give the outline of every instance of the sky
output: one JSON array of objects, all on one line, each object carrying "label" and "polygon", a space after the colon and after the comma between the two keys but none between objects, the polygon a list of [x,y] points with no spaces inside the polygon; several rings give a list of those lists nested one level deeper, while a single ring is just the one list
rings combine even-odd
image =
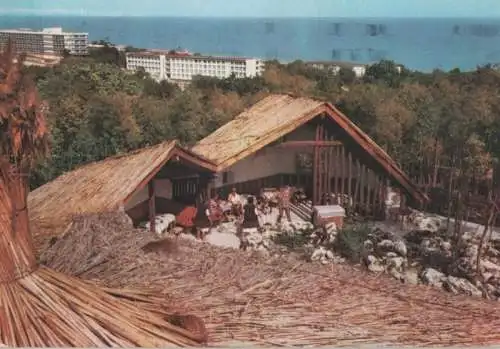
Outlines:
[{"label": "sky", "polygon": [[500,0],[249,0],[245,1],[237,0],[14,0],[0,0],[0,15],[77,15],[100,16],[150,16],[229,17],[352,17],[356,18],[377,17],[466,17],[485,18],[500,17]]}]

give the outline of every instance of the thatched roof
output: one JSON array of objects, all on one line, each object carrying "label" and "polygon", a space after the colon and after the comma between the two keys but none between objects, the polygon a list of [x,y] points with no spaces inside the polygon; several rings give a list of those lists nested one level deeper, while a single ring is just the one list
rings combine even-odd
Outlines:
[{"label": "thatched roof", "polygon": [[134,194],[146,186],[148,182],[173,156],[177,156],[208,171],[215,171],[215,165],[208,160],[179,146],[176,141],[168,141],[157,145],[121,155],[108,158],[102,161],[87,164],[63,175],[31,192],[28,198],[28,207],[34,236],[41,235],[56,235],[64,231],[74,215],[86,213],[97,213],[117,210]]},{"label": "thatched roof", "polygon": [[386,173],[418,201],[427,201],[426,197],[388,154],[346,116],[330,103],[308,98],[277,94],[268,96],[240,114],[235,119],[221,127],[195,145],[192,150],[197,153],[208,158],[217,164],[218,171],[222,171],[226,168],[243,159],[298,128],[324,112],[357,143],[358,143],[365,153],[379,163]]}]

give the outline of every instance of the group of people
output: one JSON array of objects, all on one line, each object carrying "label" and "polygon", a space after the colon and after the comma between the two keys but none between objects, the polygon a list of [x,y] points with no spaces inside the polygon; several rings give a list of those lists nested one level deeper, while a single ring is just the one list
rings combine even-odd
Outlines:
[{"label": "group of people", "polygon": [[[240,227],[245,228],[258,228],[260,224],[258,219],[264,215],[264,198],[259,198],[259,202],[256,201],[254,196],[249,196],[245,204],[243,204],[241,197],[237,192],[236,188],[232,188],[227,200],[230,206],[229,213],[236,217]],[[218,194],[215,194],[209,201],[206,213],[210,223],[210,229],[228,218],[227,213],[221,206],[221,200]],[[279,214],[278,214],[277,223],[280,223],[284,214],[289,222],[291,222],[290,205],[291,199],[293,192],[291,187],[287,185],[279,189],[277,194]]]}]

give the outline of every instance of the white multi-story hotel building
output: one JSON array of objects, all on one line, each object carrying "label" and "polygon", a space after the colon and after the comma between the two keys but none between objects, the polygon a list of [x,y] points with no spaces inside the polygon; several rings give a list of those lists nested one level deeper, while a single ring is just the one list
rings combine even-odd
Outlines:
[{"label": "white multi-story hotel building", "polygon": [[177,53],[155,50],[140,52],[131,52],[126,54],[126,61],[127,69],[134,71],[141,67],[156,80],[189,81],[195,76],[203,76],[219,78],[227,78],[234,74],[237,78],[252,77],[260,75],[264,68],[263,62],[259,59],[252,58],[224,57],[194,55],[186,52]]},{"label": "white multi-story hotel building", "polygon": [[36,31],[29,29],[20,29],[12,30],[0,29],[0,49],[4,48],[10,40],[13,44],[17,52],[22,53],[44,55],[62,55],[65,50],[74,55],[88,55],[88,33],[77,33],[63,32],[62,28],[57,27],[55,28],[46,28],[40,31]]},{"label": "white multi-story hotel building", "polygon": [[326,61],[311,61],[304,63],[308,66],[312,68],[324,70],[323,69],[329,70],[328,71],[336,76],[342,68],[349,69],[353,71],[356,77],[362,77],[366,74],[367,64],[359,64],[348,62]]}]

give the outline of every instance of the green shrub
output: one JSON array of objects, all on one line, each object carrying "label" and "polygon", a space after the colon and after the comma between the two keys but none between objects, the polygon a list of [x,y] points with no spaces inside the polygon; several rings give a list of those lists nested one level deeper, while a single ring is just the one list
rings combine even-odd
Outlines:
[{"label": "green shrub", "polygon": [[357,225],[353,225],[347,226],[343,229],[339,231],[337,237],[334,248],[343,257],[351,261],[356,263],[360,261],[362,257],[364,242],[368,239],[371,229],[368,225],[364,224],[359,224]]},{"label": "green shrub", "polygon": [[273,237],[272,239],[274,243],[285,246],[290,249],[295,249],[303,247],[307,244],[308,240],[308,239],[307,235],[301,234],[291,234],[283,233]]}]

